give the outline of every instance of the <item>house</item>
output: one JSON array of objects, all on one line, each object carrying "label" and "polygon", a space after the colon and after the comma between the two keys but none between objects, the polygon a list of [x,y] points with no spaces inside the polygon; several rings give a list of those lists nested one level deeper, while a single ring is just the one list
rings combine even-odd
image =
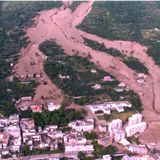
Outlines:
[{"label": "house", "polygon": [[104,82],[112,82],[114,80],[110,77],[112,76],[105,76],[103,79]]},{"label": "house", "polygon": [[4,128],[5,126],[9,124],[9,120],[8,119],[3,117],[4,118],[0,118],[0,128]]},{"label": "house", "polygon": [[94,74],[98,72],[94,69],[91,69],[91,73],[95,73]]},{"label": "house", "polygon": [[32,101],[32,97],[30,96],[24,96],[26,97],[21,97],[20,100],[21,102]]},{"label": "house", "polygon": [[10,150],[13,152],[20,152],[21,146],[21,136],[20,136],[16,138],[12,137],[10,139]]},{"label": "house", "polygon": [[62,131],[57,130],[58,126],[54,125],[50,125],[52,126],[48,126],[44,128],[42,132],[47,134],[48,136],[49,137],[53,139],[62,138],[63,138],[64,133],[63,135]]},{"label": "house", "polygon": [[102,88],[101,84],[94,84],[96,85],[92,86],[93,89],[98,90]]},{"label": "house", "polygon": [[61,79],[70,79],[70,76],[68,74],[67,76],[59,74],[58,77]]},{"label": "house", "polygon": [[4,132],[0,132],[0,140],[2,143],[2,148],[5,149],[6,148],[8,144],[9,136],[7,132],[5,130]]},{"label": "house", "polygon": [[20,106],[20,110],[23,111],[25,111],[29,109],[29,106],[25,105],[24,106]]},{"label": "house", "polygon": [[9,148],[4,148],[6,149],[0,149],[0,153],[1,157],[6,156],[4,155],[9,155],[10,153],[10,152]]},{"label": "house", "polygon": [[117,92],[123,92],[125,89],[122,87],[116,87],[114,90]]},{"label": "house", "polygon": [[9,135],[15,138],[21,137],[21,131],[19,125],[11,125],[7,127],[7,131]]},{"label": "house", "polygon": [[94,128],[94,119],[90,118],[85,118],[87,119],[74,121],[69,123],[68,126],[75,130],[79,132],[84,131],[85,133],[85,131],[89,132],[93,130]]},{"label": "house", "polygon": [[15,115],[11,115],[8,120],[10,124],[17,124],[18,126],[19,122],[19,115],[17,114],[13,114]]},{"label": "house", "polygon": [[56,105],[52,102],[51,102],[47,104],[48,110],[51,111],[57,110],[62,106],[60,105]]},{"label": "house", "polygon": [[144,84],[145,80],[144,82],[144,79],[137,79],[137,83],[142,84]]},{"label": "house", "polygon": [[147,75],[143,73],[138,73],[138,78],[146,79],[147,77]]},{"label": "house", "polygon": [[121,82],[118,84],[118,88],[119,87],[125,88],[126,86],[127,85],[123,82]]},{"label": "house", "polygon": [[124,138],[125,139],[123,139],[118,142],[124,146],[126,146],[130,145],[130,142]]},{"label": "house", "polygon": [[86,138],[81,134],[83,133],[75,132],[69,132],[65,134],[63,138],[65,146],[66,145],[73,145],[71,146],[76,145],[83,145],[87,143],[87,142]]},{"label": "house", "polygon": [[32,105],[31,108],[32,112],[40,112],[41,114],[42,110],[42,105]]},{"label": "house", "polygon": [[107,146],[108,146],[112,143],[112,139],[108,136],[103,134],[100,134],[98,137],[98,144],[99,144],[106,147]]}]

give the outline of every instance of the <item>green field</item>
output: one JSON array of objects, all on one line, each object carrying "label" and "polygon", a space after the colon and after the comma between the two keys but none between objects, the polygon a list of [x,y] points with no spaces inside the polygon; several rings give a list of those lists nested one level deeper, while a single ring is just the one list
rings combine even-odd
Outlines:
[{"label": "green field", "polygon": [[132,111],[127,111],[118,113],[117,111],[112,111],[111,115],[103,114],[105,115],[100,115],[97,117],[101,120],[105,120],[109,122],[115,119],[121,119],[123,122],[129,120],[127,119],[133,115],[134,114],[138,112],[134,110],[130,110]]}]

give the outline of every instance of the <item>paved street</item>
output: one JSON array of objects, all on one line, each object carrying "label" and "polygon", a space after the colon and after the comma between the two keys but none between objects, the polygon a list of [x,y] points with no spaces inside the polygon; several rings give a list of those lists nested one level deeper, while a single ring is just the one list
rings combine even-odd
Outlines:
[{"label": "paved street", "polygon": [[75,155],[66,155],[62,153],[57,153],[59,154],[50,154],[36,155],[22,157],[13,159],[14,158],[10,158],[7,160],[39,160],[52,158],[61,157],[76,158],[78,157]]}]

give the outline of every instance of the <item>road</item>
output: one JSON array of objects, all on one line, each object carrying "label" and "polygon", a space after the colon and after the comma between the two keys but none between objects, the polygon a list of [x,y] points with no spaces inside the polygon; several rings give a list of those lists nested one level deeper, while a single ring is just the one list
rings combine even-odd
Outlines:
[{"label": "road", "polygon": [[41,160],[44,159],[42,160],[46,159],[60,157],[75,158],[77,158],[77,155],[66,155],[62,153],[57,153],[59,154],[50,154],[36,155],[22,157],[13,159],[14,158],[10,158],[7,160]]}]

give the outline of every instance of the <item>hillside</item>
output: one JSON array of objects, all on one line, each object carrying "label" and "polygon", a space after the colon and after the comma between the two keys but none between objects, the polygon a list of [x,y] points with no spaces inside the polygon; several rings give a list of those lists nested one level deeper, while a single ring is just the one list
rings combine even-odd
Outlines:
[{"label": "hillside", "polygon": [[7,81],[6,82],[7,77],[11,74],[12,70],[12,68],[10,64],[14,64],[17,62],[19,55],[20,50],[22,47],[26,47],[29,42],[25,34],[25,28],[32,25],[34,23],[32,19],[39,11],[56,7],[60,7],[61,6],[61,2],[10,2],[0,2],[0,57],[0,86],[1,90],[0,99],[0,113],[2,113],[7,116],[16,112],[14,105],[14,101],[21,97],[22,96],[30,95],[34,95],[34,89],[36,85],[34,81],[31,81],[30,84],[26,85],[22,84],[17,80],[16,79],[11,82]]},{"label": "hillside", "polygon": [[150,48],[148,50],[148,55],[152,56],[155,61],[156,64],[160,65],[159,47],[160,33],[159,29],[160,23],[160,3],[158,2],[95,2],[91,11],[84,20],[78,27],[79,28],[89,33],[97,35],[101,37],[102,37],[113,40],[124,40],[135,41],[145,45]]}]

